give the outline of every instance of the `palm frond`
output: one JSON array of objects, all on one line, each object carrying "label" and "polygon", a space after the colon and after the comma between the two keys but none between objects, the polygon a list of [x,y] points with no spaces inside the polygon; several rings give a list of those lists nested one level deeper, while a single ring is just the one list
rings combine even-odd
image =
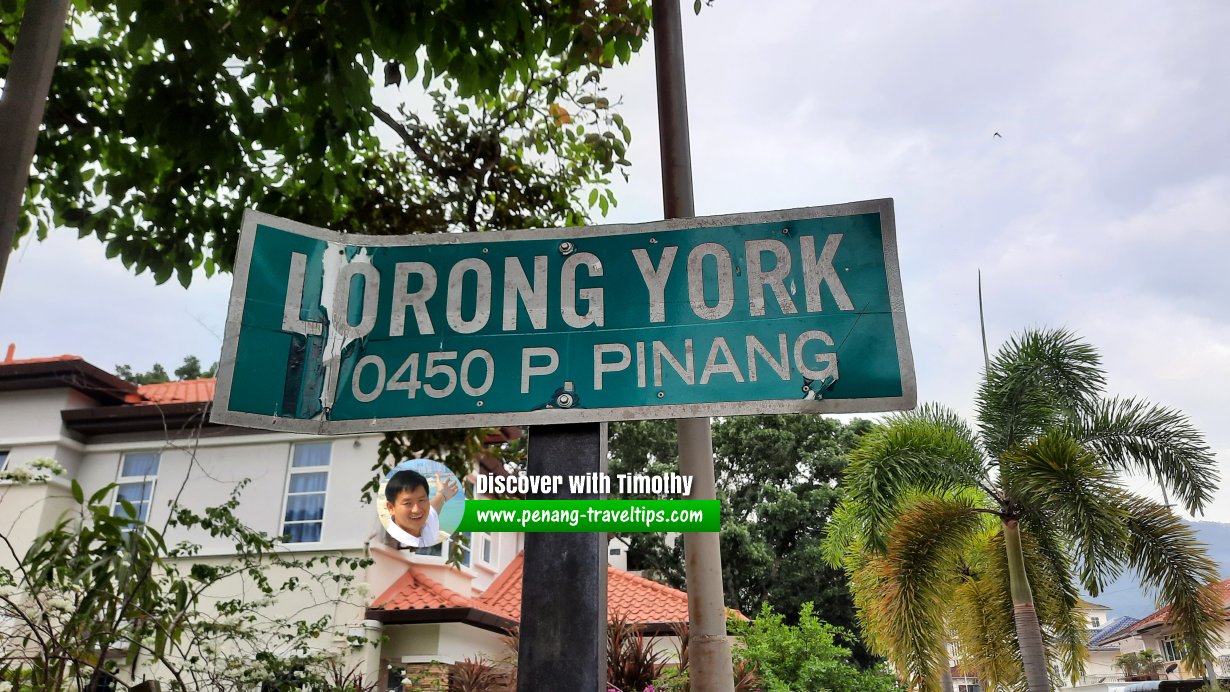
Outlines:
[{"label": "palm frond", "polygon": [[1138,573],[1144,586],[1158,592],[1159,601],[1169,604],[1165,621],[1176,628],[1184,643],[1184,663],[1189,669],[1200,670],[1212,659],[1223,614],[1221,600],[1212,587],[1219,579],[1217,563],[1209,557],[1206,546],[1197,540],[1194,530],[1167,507],[1143,497],[1125,493],[1118,500],[1133,510],[1127,524],[1129,539],[1127,555],[1129,563]]},{"label": "palm frond", "polygon": [[915,423],[928,424],[946,430],[962,442],[961,456],[953,460],[956,462],[973,467],[981,466],[981,459],[978,453],[979,445],[975,434],[966,422],[956,411],[936,402],[927,402],[913,410],[898,414],[898,419]]},{"label": "palm frond", "polygon": [[983,526],[977,507],[966,498],[932,497],[913,497],[903,509],[888,535],[887,551],[882,555],[872,554],[852,576],[852,588],[860,621],[877,651],[889,657],[911,685],[923,690],[937,690],[941,672],[949,664],[944,625],[957,579],[957,569],[966,544]]},{"label": "palm frond", "polygon": [[1104,387],[1105,378],[1097,351],[1067,330],[1028,330],[1001,347],[989,365],[976,399],[981,437],[989,455],[996,457],[1015,445],[1032,438],[1045,429],[1061,422],[1067,417],[1092,405]]},{"label": "palm frond", "polygon": [[885,527],[896,514],[901,501],[913,492],[958,491],[977,485],[985,479],[985,471],[971,432],[956,415],[937,405],[926,405],[917,411],[893,417],[864,436],[852,452],[846,476],[847,493],[861,506],[862,535],[869,547],[882,551],[886,545]]},{"label": "palm frond", "polygon": [[959,646],[958,657],[964,668],[976,670],[989,689],[996,690],[1018,686],[1022,679],[1023,671],[1017,647],[1011,599],[1004,582],[988,578],[984,576],[968,576],[956,587],[949,622]]},{"label": "palm frond", "polygon": [[1113,499],[1122,490],[1114,470],[1102,464],[1097,456],[1084,448],[1062,429],[1051,429],[1023,448],[1015,448],[1006,453],[1001,471],[1001,481],[1012,499],[1027,509],[1035,510],[1038,518],[1045,515],[1053,526],[1037,526],[1038,530],[1061,531],[1073,541],[1080,558],[1080,575],[1082,583],[1091,594],[1098,595],[1104,584],[1118,576],[1123,564],[1122,550],[1127,541],[1126,510]]},{"label": "palm frond", "polygon": [[1069,433],[1085,446],[1095,451],[1113,468],[1128,471],[1142,471],[1171,490],[1188,511],[1194,514],[1201,512],[1213,498],[1219,480],[1213,455],[1203,436],[1182,412],[1129,398],[1125,399],[1114,398],[1100,402],[1068,425]]},{"label": "palm frond", "polygon": [[848,555],[861,552],[861,516],[863,509],[861,504],[846,494],[833,510],[826,524],[821,545],[822,557],[831,567],[840,568],[846,563]]}]

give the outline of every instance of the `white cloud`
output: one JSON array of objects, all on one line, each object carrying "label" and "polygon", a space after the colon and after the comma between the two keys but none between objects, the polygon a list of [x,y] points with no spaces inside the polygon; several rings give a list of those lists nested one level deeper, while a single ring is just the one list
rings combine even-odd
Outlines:
[{"label": "white cloud", "polygon": [[73,353],[109,371],[117,364],[129,364],[144,370],[159,362],[172,371],[188,355],[197,355],[206,366],[220,355],[231,278],[228,274],[208,280],[199,272],[187,291],[174,282],[157,287],[149,273],[133,277],[118,260],[106,260],[102,244],[92,238],[78,240],[69,232],[53,232],[47,241],[38,244],[27,238],[10,259],[0,300],[0,346],[16,342],[18,359]]}]

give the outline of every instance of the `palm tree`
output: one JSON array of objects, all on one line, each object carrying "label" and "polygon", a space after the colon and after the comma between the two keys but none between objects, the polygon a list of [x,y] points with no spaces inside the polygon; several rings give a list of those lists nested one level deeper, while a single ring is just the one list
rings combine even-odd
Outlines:
[{"label": "palm tree", "polygon": [[961,656],[994,688],[1050,692],[1050,676],[1059,673],[1074,681],[1083,674],[1088,633],[1077,609],[1080,587],[1095,595],[1125,568],[1136,570],[1145,586],[1172,606],[1169,619],[1185,637],[1185,665],[1199,671],[1212,657],[1222,606],[1208,586],[1218,580],[1217,568],[1188,526],[1169,507],[1128,491],[1119,478],[1123,472],[1143,473],[1163,486],[1191,513],[1200,513],[1213,497],[1217,478],[1210,449],[1181,412],[1132,399],[1103,398],[1105,379],[1097,352],[1066,330],[1029,330],[1005,344],[988,364],[976,400],[977,432],[951,411],[935,404],[892,417],[865,436],[852,454],[843,497],[824,538],[826,560],[847,569],[867,643],[891,660],[913,688],[935,690],[948,661],[947,641],[957,642]]}]

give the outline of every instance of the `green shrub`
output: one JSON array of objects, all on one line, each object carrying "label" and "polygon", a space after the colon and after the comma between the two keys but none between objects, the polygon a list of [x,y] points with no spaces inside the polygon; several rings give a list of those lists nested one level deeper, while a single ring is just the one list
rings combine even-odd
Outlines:
[{"label": "green shrub", "polygon": [[893,676],[884,670],[861,670],[851,662],[849,649],[837,642],[844,631],[817,618],[813,613],[813,603],[807,602],[801,609],[798,625],[786,625],[782,615],[773,612],[769,604],[764,604],[755,619],[748,622],[731,621],[730,630],[743,641],[734,651],[735,658],[754,665],[761,679],[761,688],[766,692],[789,692],[797,690],[809,690],[833,692],[894,692],[899,689]]}]

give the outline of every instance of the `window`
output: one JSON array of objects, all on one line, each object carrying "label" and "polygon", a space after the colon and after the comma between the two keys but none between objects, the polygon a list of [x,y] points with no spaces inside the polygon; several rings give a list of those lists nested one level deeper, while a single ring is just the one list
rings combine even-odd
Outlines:
[{"label": "window", "polygon": [[446,558],[450,554],[451,544],[453,540],[457,541],[461,551],[460,564],[464,566],[471,566],[471,546],[467,546],[461,543],[461,536],[470,536],[470,532],[452,534],[439,543],[433,546],[425,547],[414,550],[414,554]]},{"label": "window", "polygon": [[484,563],[490,565],[494,565],[496,554],[496,548],[494,538],[491,534],[487,533],[474,534],[477,541],[477,547],[479,560]]},{"label": "window", "polygon": [[4,471],[7,465],[9,453],[8,450],[0,450],[0,471]]},{"label": "window", "polygon": [[118,688],[118,680],[112,673],[104,671],[100,675],[95,685],[87,688],[90,692],[115,692]]},{"label": "window", "polygon": [[[144,452],[142,453],[127,453],[122,456],[118,478],[113,512],[113,516],[125,516],[143,522],[148,520],[149,508],[160,463],[160,452]],[[123,504],[129,503],[135,514],[130,514]]]},{"label": "window", "polygon": [[317,542],[321,539],[332,443],[293,444],[290,470],[287,483],[287,494],[282,532],[288,543]]},{"label": "window", "polygon": [[1101,623],[1100,618],[1096,616],[1091,616],[1090,621],[1092,628],[1101,628]]},{"label": "window", "polygon": [[1177,661],[1182,657],[1183,651],[1181,644],[1174,636],[1166,638],[1162,642],[1162,650],[1163,658],[1167,661]]}]

